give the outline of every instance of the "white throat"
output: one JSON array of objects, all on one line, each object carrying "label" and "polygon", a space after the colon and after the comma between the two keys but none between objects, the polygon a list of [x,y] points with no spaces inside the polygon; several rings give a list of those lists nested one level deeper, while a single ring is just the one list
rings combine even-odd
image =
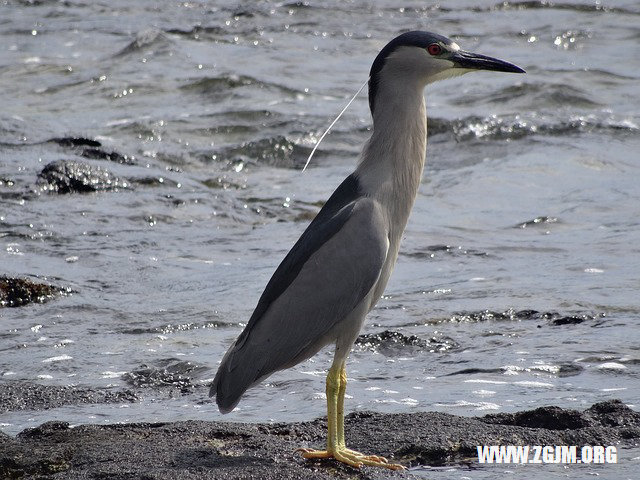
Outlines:
[{"label": "white throat", "polygon": [[363,193],[378,200],[393,220],[390,224],[399,226],[400,232],[390,232],[390,237],[396,235],[401,236],[419,188],[425,160],[427,127],[425,102],[423,94],[424,84],[419,78],[413,82],[397,79],[392,79],[379,85],[373,119],[373,134],[363,149],[360,162],[355,172]]}]

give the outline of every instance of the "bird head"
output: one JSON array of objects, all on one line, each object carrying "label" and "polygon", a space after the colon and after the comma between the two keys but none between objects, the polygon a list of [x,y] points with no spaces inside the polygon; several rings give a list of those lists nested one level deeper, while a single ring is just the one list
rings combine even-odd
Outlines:
[{"label": "bird head", "polygon": [[491,57],[461,50],[459,46],[449,38],[429,32],[419,31],[412,31],[400,35],[388,43],[379,53],[372,66],[369,81],[369,100],[370,108],[373,113],[378,92],[382,86],[388,86],[396,92],[404,87],[412,85],[421,89],[428,84],[436,81],[461,75],[472,71],[483,70],[518,73],[524,73],[524,70],[511,63]]}]

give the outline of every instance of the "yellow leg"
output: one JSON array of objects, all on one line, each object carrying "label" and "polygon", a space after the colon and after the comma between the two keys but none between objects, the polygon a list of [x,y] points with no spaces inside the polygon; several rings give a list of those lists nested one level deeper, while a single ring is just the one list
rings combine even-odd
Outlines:
[{"label": "yellow leg", "polygon": [[310,459],[317,458],[333,458],[341,462],[357,468],[363,465],[377,466],[395,470],[406,469],[401,465],[388,463],[386,458],[374,455],[365,455],[359,452],[346,448],[344,433],[344,398],[347,380],[345,367],[344,363],[332,365],[329,370],[326,381],[327,411],[327,418],[328,430],[326,450],[318,450],[303,448],[296,450],[302,452],[304,458]]},{"label": "yellow leg", "polygon": [[346,371],[344,363],[342,363],[339,374],[339,382],[336,413],[337,417],[337,426],[338,446],[345,448],[344,421],[344,399],[346,390],[347,378]]}]

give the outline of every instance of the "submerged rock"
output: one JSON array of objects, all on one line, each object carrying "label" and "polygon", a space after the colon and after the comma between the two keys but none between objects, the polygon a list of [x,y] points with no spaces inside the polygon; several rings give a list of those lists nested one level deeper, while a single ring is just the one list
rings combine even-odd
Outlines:
[{"label": "submerged rock", "polygon": [[101,143],[99,141],[82,137],[57,137],[49,140],[50,142],[55,143],[61,146],[66,147],[89,147],[96,148],[101,147]]},{"label": "submerged rock", "polygon": [[125,373],[122,378],[130,385],[137,388],[159,388],[170,387],[179,389],[183,393],[188,393],[195,387],[194,380],[195,376],[208,370],[206,367],[195,364],[191,362],[169,358],[161,360],[155,366],[151,366],[144,364],[130,372]]},{"label": "submerged rock", "polygon": [[472,323],[488,321],[539,321],[546,322],[547,325],[555,326],[579,324],[588,321],[594,321],[599,320],[605,317],[605,313],[575,313],[563,314],[551,311],[543,312],[529,309],[525,310],[518,310],[510,309],[503,312],[499,312],[488,310],[473,312],[456,314],[446,321],[455,322],[465,322]]},{"label": "submerged rock", "polygon": [[100,167],[74,161],[60,160],[48,164],[43,169],[38,176],[38,185],[43,190],[62,194],[75,193],[81,193],[123,189],[130,188],[130,182],[117,177],[110,172]]},{"label": "submerged rock", "polygon": [[362,334],[355,340],[355,345],[365,349],[379,353],[389,357],[408,355],[412,355],[420,351],[437,352],[447,351],[458,347],[457,343],[448,337],[433,337],[426,339],[413,335],[408,336],[396,331],[385,330],[381,332],[372,334]]},{"label": "submerged rock", "polygon": [[[98,478],[123,479],[138,478],[199,480],[218,479],[334,479],[411,478],[411,472],[395,472],[367,467],[355,469],[331,460],[305,460],[293,451],[299,447],[322,447],[325,441],[326,419],[318,419],[310,422],[263,424],[191,421],[170,423],[149,423],[102,425],[83,425],[72,428],[65,422],[50,422],[23,431],[15,438],[0,433],[0,478],[24,478],[75,479]],[[477,445],[577,445],[634,445],[640,438],[640,414],[616,400],[596,404],[584,412],[554,407],[545,407],[529,412],[473,418],[433,412],[404,414],[354,413],[347,416],[345,422],[347,441],[350,447],[364,452],[380,454],[407,466],[477,464]],[[534,426],[517,425],[525,418],[537,418]],[[562,418],[570,419],[559,428],[552,422]]]},{"label": "submerged rock", "polygon": [[73,151],[86,158],[98,160],[105,160],[121,164],[132,165],[136,164],[134,156],[124,155],[114,151],[109,151],[105,150],[99,141],[82,137],[59,137],[50,139],[49,142],[56,143],[62,147],[69,148]]},{"label": "submerged rock", "polygon": [[59,287],[43,283],[36,283],[28,279],[14,278],[4,276],[0,276],[0,307],[18,307],[26,305],[30,303],[43,303],[60,295],[67,295],[73,292],[70,288]]}]

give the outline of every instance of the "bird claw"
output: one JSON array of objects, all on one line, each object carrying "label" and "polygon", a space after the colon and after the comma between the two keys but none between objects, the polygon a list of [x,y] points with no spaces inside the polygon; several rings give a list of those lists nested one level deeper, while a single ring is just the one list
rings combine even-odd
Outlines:
[{"label": "bird claw", "polygon": [[380,467],[395,470],[404,470],[407,468],[401,465],[389,463],[385,457],[374,455],[365,455],[359,452],[345,448],[339,448],[334,451],[322,450],[317,450],[306,448],[298,448],[295,452],[301,452],[303,457],[307,459],[322,459],[333,458],[338,461],[359,469],[364,465]]}]

